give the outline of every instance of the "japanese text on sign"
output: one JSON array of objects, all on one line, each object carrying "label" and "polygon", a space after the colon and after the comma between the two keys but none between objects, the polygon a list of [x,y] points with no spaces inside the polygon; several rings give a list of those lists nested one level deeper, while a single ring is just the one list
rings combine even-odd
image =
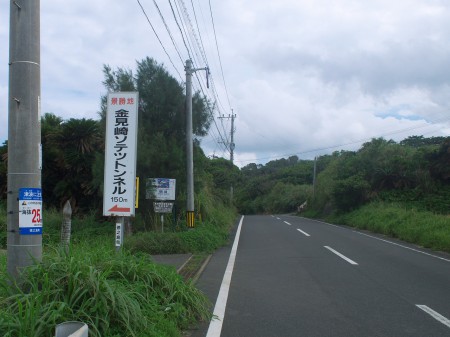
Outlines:
[{"label": "japanese text on sign", "polygon": [[42,190],[39,188],[20,188],[19,191],[19,231],[21,235],[29,235],[42,234]]},{"label": "japanese text on sign", "polygon": [[135,197],[135,182],[137,123],[137,110],[138,94],[134,92],[130,93],[119,92],[109,94],[108,99],[106,141],[105,171],[104,192],[104,215],[123,216],[127,216],[134,215]]},{"label": "japanese text on sign", "polygon": [[176,179],[163,178],[148,178],[146,184],[146,199],[165,200],[175,200]]}]

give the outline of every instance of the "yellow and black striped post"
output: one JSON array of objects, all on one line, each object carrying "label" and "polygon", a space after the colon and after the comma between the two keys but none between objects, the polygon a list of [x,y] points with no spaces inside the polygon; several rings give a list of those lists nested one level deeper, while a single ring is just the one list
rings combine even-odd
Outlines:
[{"label": "yellow and black striped post", "polygon": [[194,228],[195,226],[195,212],[193,211],[187,211],[186,214],[186,219],[188,228]]}]

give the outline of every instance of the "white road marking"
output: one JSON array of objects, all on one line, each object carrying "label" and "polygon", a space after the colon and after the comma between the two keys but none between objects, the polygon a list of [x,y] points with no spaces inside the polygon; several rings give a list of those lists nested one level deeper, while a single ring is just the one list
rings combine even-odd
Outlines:
[{"label": "white road marking", "polygon": [[[370,235],[354,230],[352,231],[355,232],[355,233],[369,237],[377,240],[397,246],[406,249],[419,253],[438,259],[448,262],[450,262],[450,259],[431,254],[420,250],[416,249],[400,244],[387,240],[382,239],[375,236]],[[332,224],[317,220],[303,217],[299,217],[297,218],[302,218],[306,220],[314,221],[320,223],[331,226],[346,230],[351,230],[348,228]]]},{"label": "white road marking", "polygon": [[216,319],[212,319],[210,323],[206,337],[220,337],[223,322],[225,313],[229,290],[237,251],[239,240],[241,230],[244,216],[242,216],[238,227],[232,248],[228,262],[215,305],[213,314],[218,318]]},{"label": "white road marking", "polygon": [[291,225],[289,222],[285,221],[283,222],[287,224],[287,225]]},{"label": "white road marking", "polygon": [[361,232],[355,231],[354,232],[359,234],[365,236],[381,241],[387,243],[404,248],[405,249],[411,250],[415,252],[419,253],[432,257],[448,262],[450,262],[450,259],[448,259],[435,255],[428,253],[409,247],[390,241],[386,240],[370,235]]},{"label": "white road marking", "polygon": [[311,236],[309,234],[305,232],[300,229],[297,228],[297,231],[301,232],[303,234],[308,237]]},{"label": "white road marking", "polygon": [[282,220],[278,217],[276,217],[277,220]]},{"label": "white road marking", "polygon": [[415,305],[419,308],[441,323],[445,325],[450,328],[450,320],[440,314],[432,309],[425,305]]},{"label": "white road marking", "polygon": [[359,264],[349,258],[340,253],[328,246],[324,246],[324,247],[340,257],[349,263],[353,265],[357,265]]}]

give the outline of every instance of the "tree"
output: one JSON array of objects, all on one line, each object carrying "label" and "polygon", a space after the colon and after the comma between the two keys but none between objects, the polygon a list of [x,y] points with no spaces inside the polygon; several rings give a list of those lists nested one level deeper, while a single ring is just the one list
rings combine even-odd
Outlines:
[{"label": "tree", "polygon": [[[144,182],[146,178],[157,177],[168,177],[177,179],[177,191],[185,191],[186,177],[185,171],[186,159],[185,145],[186,141],[185,114],[185,100],[184,87],[173,78],[164,67],[151,58],[148,57],[137,63],[137,68],[135,72],[128,69],[119,68],[115,71],[109,66],[104,65],[104,73],[105,79],[103,83],[109,92],[120,91],[139,91],[138,121],[137,174]],[[212,120],[211,104],[197,92],[193,96],[193,135],[200,137],[207,134]],[[199,141],[194,139],[194,165],[196,178],[203,174],[199,160],[205,156],[199,147]],[[103,96],[101,116],[103,125],[105,120],[106,110],[106,98]],[[145,190],[141,189],[141,199],[145,198]],[[195,186],[197,193],[200,189],[197,183]],[[144,211],[147,205],[142,203]],[[179,202],[184,198],[177,198]]]},{"label": "tree", "polygon": [[99,205],[98,194],[98,190],[99,186],[93,184],[93,179],[92,168],[99,152],[103,152],[104,144],[102,136],[100,132],[100,126],[99,122],[91,119],[70,119],[64,123],[50,115],[44,115],[45,130],[52,130],[45,133],[45,140],[43,152],[49,152],[44,156],[45,164],[43,170],[43,192],[46,202],[54,205],[61,206],[69,199],[74,210],[79,207],[86,208],[93,208]]}]

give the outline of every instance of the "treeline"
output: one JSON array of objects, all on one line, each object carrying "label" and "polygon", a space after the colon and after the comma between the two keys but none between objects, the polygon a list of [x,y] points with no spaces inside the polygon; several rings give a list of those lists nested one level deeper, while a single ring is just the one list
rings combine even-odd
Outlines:
[{"label": "treeline", "polygon": [[[120,91],[139,91],[139,109],[137,159],[137,175],[141,179],[139,214],[144,217],[151,213],[152,206],[150,201],[145,200],[145,179],[159,177],[175,178],[177,182],[177,207],[180,218],[186,202],[186,155],[185,99],[184,86],[169,74],[164,67],[150,58],[137,62],[137,71],[121,68],[113,69],[109,66],[104,66],[104,85],[107,92]],[[42,182],[44,206],[48,208],[60,208],[69,199],[75,212],[84,212],[94,210],[101,211],[103,195],[102,188],[103,184],[106,96],[99,98],[102,102],[98,120],[73,118],[65,120],[52,113],[45,113],[41,119],[42,152],[43,156]],[[215,164],[205,156],[200,146],[199,139],[207,134],[212,120],[211,103],[198,92],[193,95],[193,122],[194,144],[195,194],[200,195],[205,193],[205,189],[209,189],[210,198],[223,198],[223,201],[229,203],[229,194],[223,195],[220,191],[214,195],[213,178],[210,172],[215,170]],[[0,200],[6,200],[7,184],[6,176],[7,170],[7,141],[0,148]],[[201,210],[201,198],[196,198],[197,202],[196,209]]]},{"label": "treeline", "polygon": [[434,137],[412,136],[398,143],[380,138],[374,139],[366,143],[357,151],[341,151],[318,157],[316,163],[316,183],[313,187],[314,160],[300,160],[295,156],[270,162],[265,165],[249,164],[241,169],[241,178],[237,195],[237,207],[244,213],[257,213],[268,212],[272,213],[295,212],[300,205],[307,201],[309,212],[318,215],[328,215],[335,212],[341,213],[350,211],[372,201],[394,201],[418,208],[444,214],[450,213],[450,137]]}]

